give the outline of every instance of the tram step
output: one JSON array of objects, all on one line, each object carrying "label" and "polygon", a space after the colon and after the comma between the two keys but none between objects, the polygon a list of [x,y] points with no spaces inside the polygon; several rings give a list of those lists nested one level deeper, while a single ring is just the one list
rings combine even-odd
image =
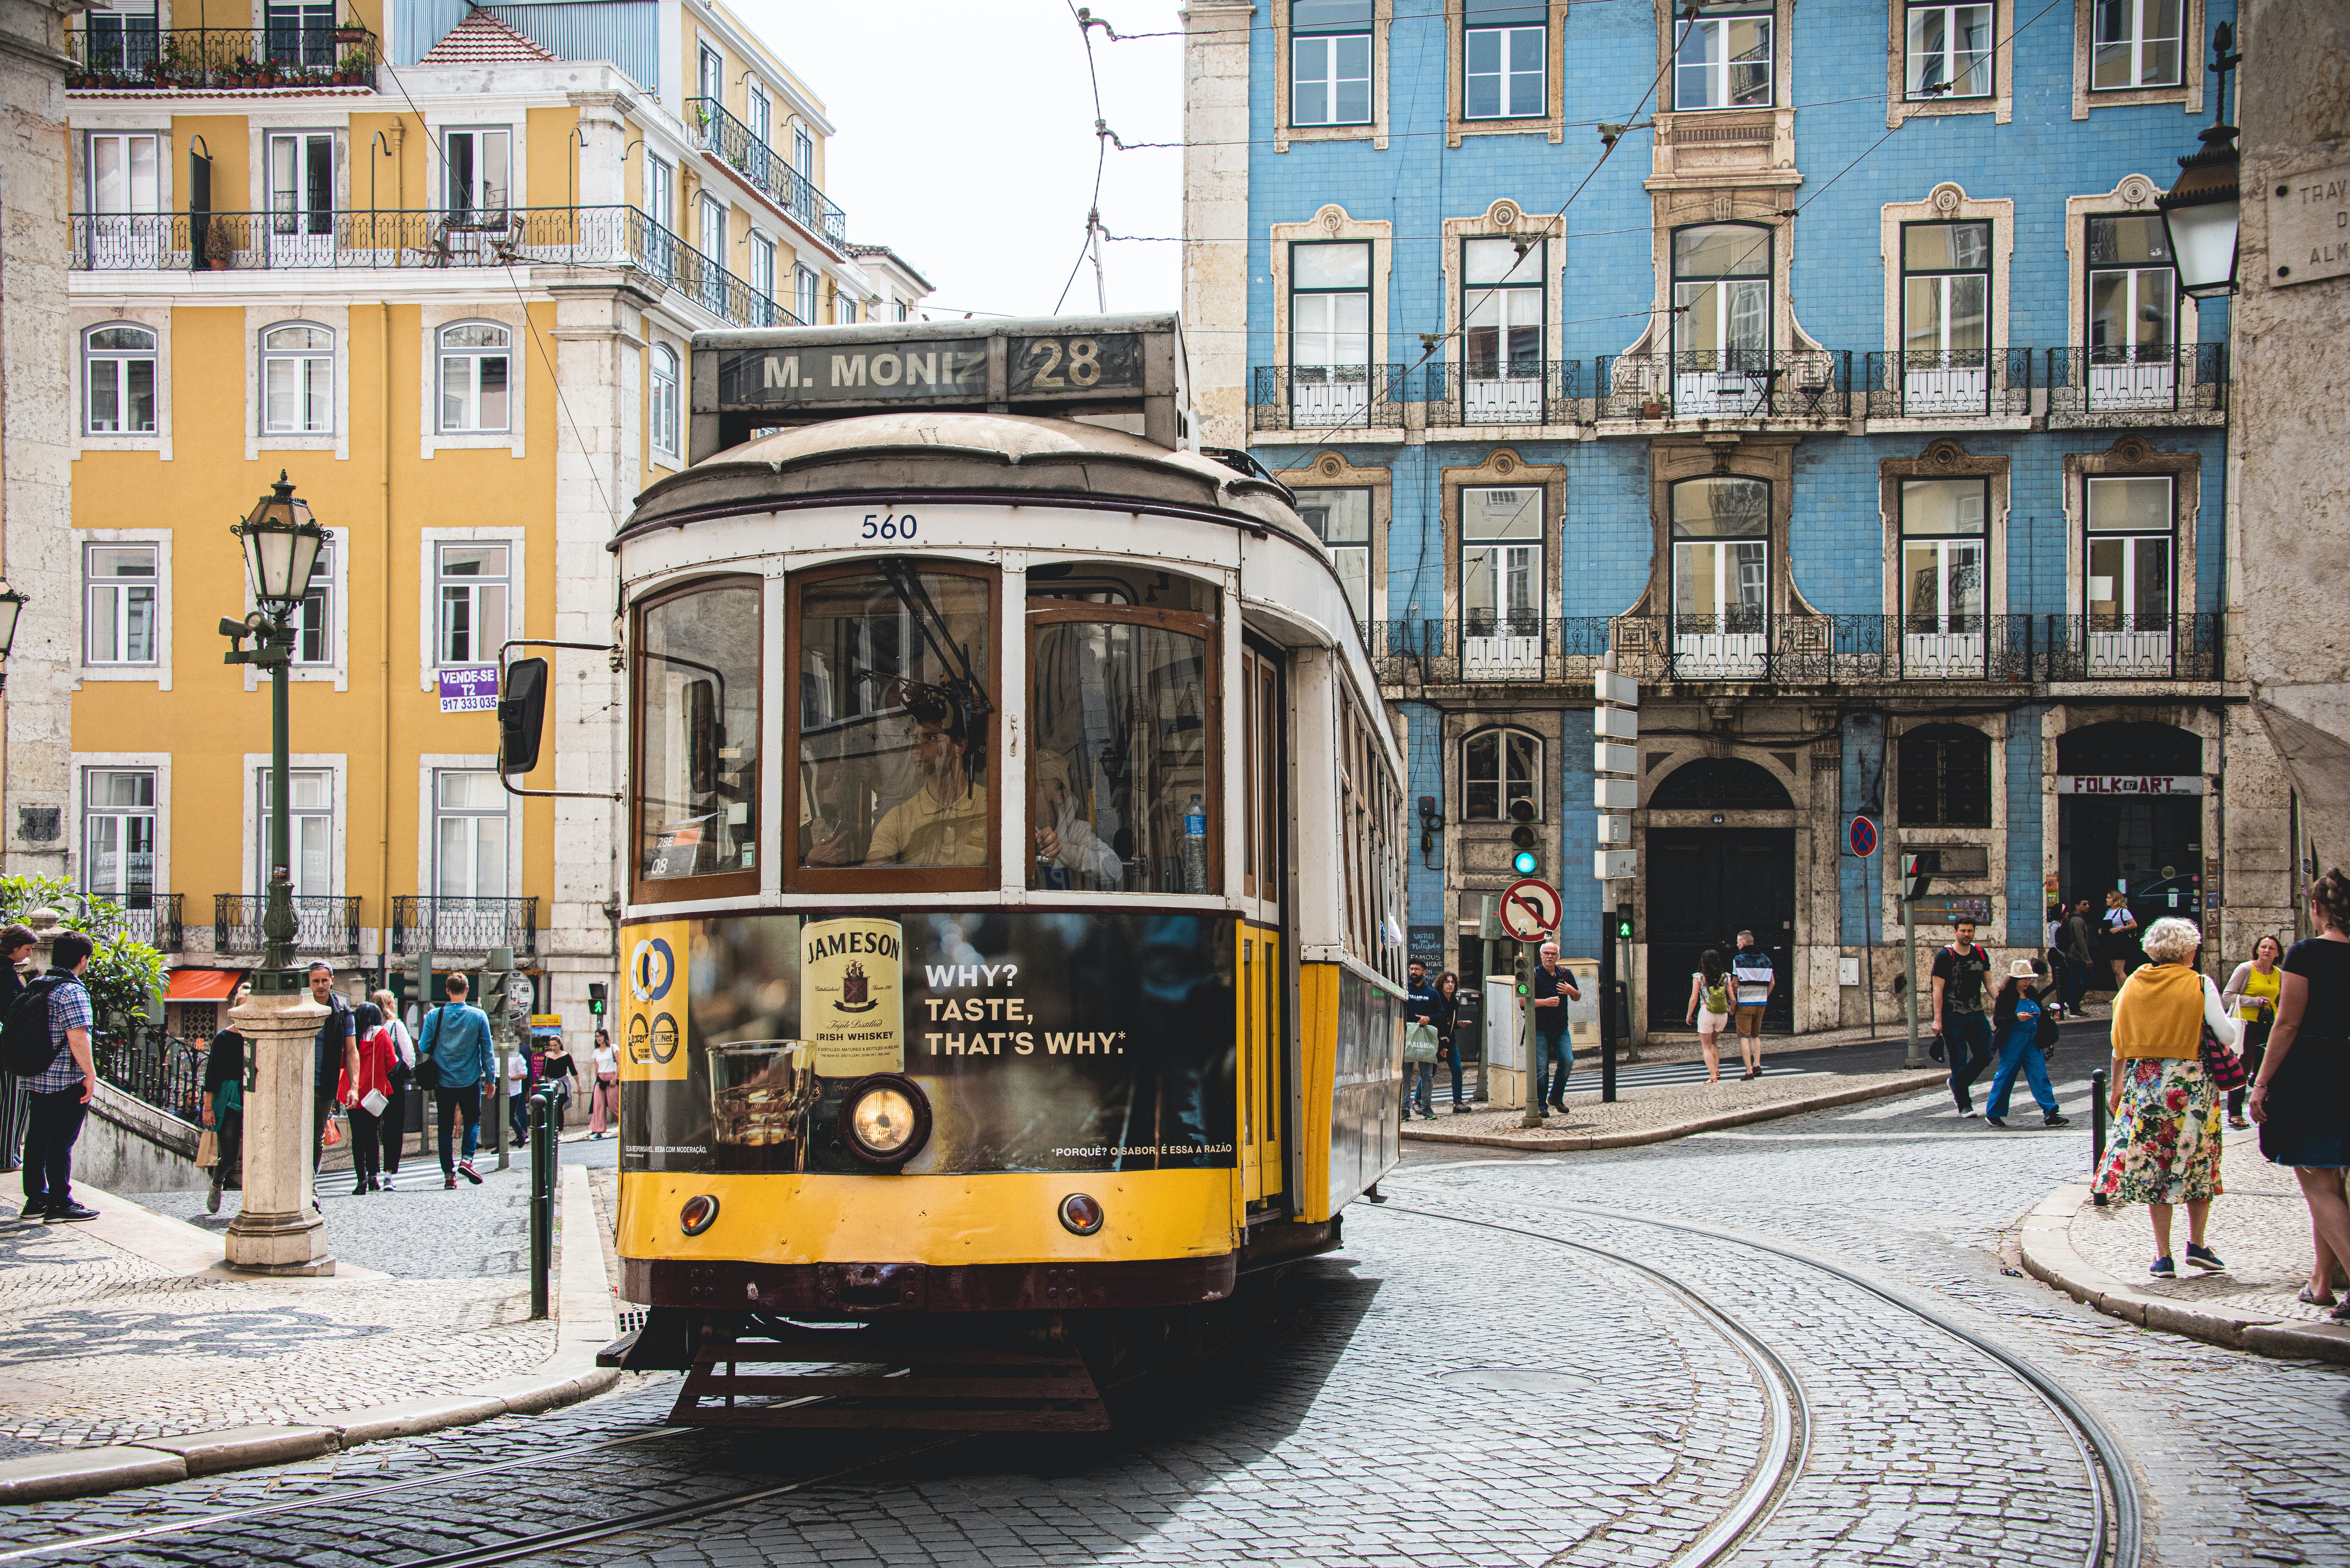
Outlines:
[{"label": "tram step", "polygon": [[[1100,1431],[1111,1426],[1096,1385],[1080,1355],[1069,1348],[947,1343],[933,1339],[880,1340],[868,1332],[784,1332],[772,1338],[738,1338],[727,1325],[709,1325],[671,1417],[680,1425],[786,1428],[880,1428],[968,1431]],[[837,1372],[780,1374],[741,1369],[779,1364],[837,1366]]]}]

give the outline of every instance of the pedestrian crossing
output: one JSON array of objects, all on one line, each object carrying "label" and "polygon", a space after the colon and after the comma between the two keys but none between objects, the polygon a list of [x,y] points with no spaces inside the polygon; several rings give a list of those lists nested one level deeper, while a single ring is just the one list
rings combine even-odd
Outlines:
[{"label": "pedestrian crossing", "polygon": [[[1939,1108],[1956,1116],[1956,1107],[1949,1088],[1939,1087],[1920,1095],[1876,1103],[1859,1110],[1845,1113],[1836,1119],[1843,1121],[1878,1121]],[[2061,1115],[2071,1116],[2087,1114],[2092,1080],[2083,1078],[2054,1085]],[[2038,1116],[2038,1107],[2031,1100],[2028,1088],[2020,1077],[2010,1104],[2012,1116]],[[1974,1085],[1978,1110],[1989,1096],[1988,1074]]]},{"label": "pedestrian crossing", "polygon": [[[1703,1062],[1637,1064],[1620,1067],[1617,1075],[1618,1090],[1702,1085],[1708,1076]],[[1569,1095],[1600,1092],[1600,1074],[1596,1064],[1579,1060],[1567,1085]],[[1767,1079],[1823,1075],[1817,1068],[1772,1065],[1766,1058],[1762,1075]],[[1437,1105],[1453,1104],[1450,1081],[1440,1081],[1433,1098]],[[1726,1062],[1721,1070],[1721,1081],[1726,1084],[1740,1082],[1743,1068]],[[1473,1081],[1464,1077],[1464,1092],[1473,1104],[1475,1090]]]}]

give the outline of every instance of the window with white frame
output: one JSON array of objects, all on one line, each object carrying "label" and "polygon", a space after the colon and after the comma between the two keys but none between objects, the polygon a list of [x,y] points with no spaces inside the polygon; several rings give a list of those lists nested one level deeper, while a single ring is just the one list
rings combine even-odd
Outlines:
[{"label": "window with white frame", "polygon": [[1726,372],[1737,378],[1766,370],[1772,338],[1773,236],[1768,229],[1750,223],[1701,224],[1675,231],[1672,239],[1674,296],[1673,339],[1677,360],[1676,395],[1694,411],[1715,412],[1711,400],[1741,392],[1743,387],[1715,382],[1682,386],[1685,377]]},{"label": "window with white frame", "polygon": [[671,164],[648,151],[645,157],[642,183],[643,209],[655,223],[665,229],[673,228],[677,222],[674,199],[674,172]]},{"label": "window with white frame", "polygon": [[1538,238],[1523,243],[1503,238],[1464,239],[1461,254],[1463,352],[1468,378],[1477,380],[1542,376],[1547,241]]},{"label": "window with white frame", "polygon": [[1367,124],[1371,119],[1372,0],[1291,0],[1291,123],[1295,126]]},{"label": "window with white frame", "polygon": [[1462,820],[1472,822],[1534,822],[1541,817],[1541,740],[1531,732],[1514,729],[1494,729],[1470,735],[1462,743]]},{"label": "window with white frame", "polygon": [[749,285],[760,300],[772,301],[775,298],[776,248],[773,241],[754,233],[747,237]]},{"label": "window with white frame", "polygon": [[1988,3],[1948,4],[1938,0],[1930,4],[1911,4],[1907,8],[1906,97],[1913,100],[1987,97],[1992,95],[1993,49],[1993,5]]},{"label": "window with white frame", "polygon": [[334,335],[330,329],[314,324],[296,322],[265,327],[261,335],[262,366],[263,428],[266,433],[318,434],[333,431]]},{"label": "window with white frame", "polygon": [[[1763,480],[1734,476],[1707,476],[1676,482],[1670,493],[1676,639],[1758,639],[1766,630],[1771,488]],[[1734,664],[1737,655],[1760,651],[1741,646],[1727,650]],[[1714,649],[1700,649],[1700,661]]]},{"label": "window with white frame", "polygon": [[834,300],[836,323],[846,325],[855,325],[858,318],[858,306],[855,298],[837,290]]},{"label": "window with white frame", "polygon": [[1314,242],[1291,244],[1291,360],[1300,369],[1367,367],[1370,352],[1371,245],[1367,242]]},{"label": "window with white frame", "polygon": [[2091,632],[2160,632],[2167,629],[2176,591],[2177,522],[2173,475],[2093,476],[2086,479],[2085,607]]},{"label": "window with white frame", "polygon": [[818,296],[818,276],[814,270],[803,265],[795,266],[794,284],[794,314],[802,325],[815,325],[817,319]]},{"label": "window with white frame", "polygon": [[770,140],[772,122],[771,102],[766,93],[755,83],[749,88],[746,102],[746,124],[752,139],[763,150]]},{"label": "window with white frame", "polygon": [[1465,638],[1531,638],[1540,635],[1544,604],[1544,494],[1539,486],[1465,487],[1461,490],[1460,600]]},{"label": "window with white frame", "polygon": [[1984,222],[1906,223],[1902,234],[1904,346],[1912,369],[1939,362],[1980,366],[1990,340],[1990,301],[1992,224]]},{"label": "window with white frame", "polygon": [[2090,90],[2096,91],[2179,86],[2182,80],[2182,30],[2185,0],[2093,0]]},{"label": "window with white frame", "polygon": [[437,609],[436,663],[442,667],[477,666],[493,662],[508,634],[511,578],[509,562],[511,546],[504,544],[440,543],[434,546],[435,594]]},{"label": "window with white frame", "polygon": [[267,139],[268,196],[272,235],[331,235],[333,229],[333,167],[334,138],[331,132],[272,132]]},{"label": "window with white frame", "polygon": [[2086,306],[2087,347],[2092,366],[2142,362],[2169,363],[2176,340],[2177,275],[2164,223],[2158,213],[2090,216],[2086,221],[2087,296]]},{"label": "window with white frame", "polygon": [[509,202],[512,131],[506,128],[449,130],[442,137],[445,173],[445,209],[449,222],[465,224],[504,224]]},{"label": "window with white frame", "polygon": [[910,307],[907,303],[900,301],[896,304],[894,320],[900,322],[910,320]]},{"label": "window with white frame", "polygon": [[319,547],[314,561],[310,577],[292,626],[296,635],[292,661],[300,665],[330,665],[336,660],[333,636],[334,598],[333,590],[333,545],[329,543]]},{"label": "window with white frame", "polygon": [[[296,769],[289,772],[288,867],[293,894],[298,898],[330,896],[333,892],[333,774],[323,769]],[[273,820],[270,769],[265,766],[255,770],[257,837],[255,887],[265,891],[271,881],[270,847]]]},{"label": "window with white frame", "polygon": [[154,889],[154,864],[157,822],[157,774],[152,769],[88,768],[83,773],[82,890],[131,908],[144,908]]},{"label": "window with white frame", "polygon": [[723,268],[727,263],[727,209],[724,202],[705,193],[700,198],[698,236],[700,247],[712,263]]},{"label": "window with white frame", "polygon": [[714,108],[723,101],[724,69],[722,55],[704,43],[700,47],[698,60],[698,94]]},{"label": "window with white frame", "polygon": [[1768,10],[1702,16],[1679,23],[1673,74],[1673,108],[1680,111],[1767,107],[1773,103],[1773,17]]},{"label": "window with white frame", "polygon": [[91,435],[151,434],[156,431],[157,333],[144,327],[118,323],[89,328],[83,335],[85,432]]},{"label": "window with white frame", "polygon": [[502,433],[509,429],[510,329],[497,324],[473,322],[442,327],[439,334],[440,431],[446,434]]},{"label": "window with white frame", "polygon": [[1901,481],[1899,504],[1901,547],[1900,607],[1905,632],[1912,636],[1978,635],[1983,630],[1986,609],[1986,535],[1990,480],[1982,477],[1906,480]]},{"label": "window with white frame", "polygon": [[675,460],[680,452],[679,419],[681,405],[681,379],[679,361],[674,350],[665,345],[656,345],[651,351],[650,409],[652,447],[656,453]]},{"label": "window with white frame", "polygon": [[119,215],[155,213],[160,211],[161,137],[153,132],[88,132],[85,145],[88,212],[93,214]]},{"label": "window with white frame", "polygon": [[813,167],[814,154],[813,139],[807,129],[795,125],[793,135],[792,168],[800,180],[812,184],[814,180]]},{"label": "window with white frame", "polygon": [[1463,119],[1538,117],[1545,113],[1547,5],[1499,0],[1465,0],[1463,21]]},{"label": "window with white frame", "polygon": [[446,898],[502,898],[508,896],[507,798],[494,771],[438,770],[434,775],[433,887],[436,897]]},{"label": "window with white frame", "polygon": [[145,69],[158,60],[160,39],[156,0],[129,0],[115,5],[111,11],[89,11],[83,14],[84,40],[89,66],[98,69],[130,73]]},{"label": "window with white frame", "polygon": [[1295,511],[1321,542],[1344,589],[1354,620],[1359,625],[1367,625],[1371,618],[1371,541],[1370,536],[1371,491],[1365,488],[1318,488],[1295,491]]},{"label": "window with white frame", "polygon": [[89,544],[83,546],[85,616],[85,662],[91,665],[143,665],[158,663],[156,624],[158,576],[156,545],[150,544]]}]

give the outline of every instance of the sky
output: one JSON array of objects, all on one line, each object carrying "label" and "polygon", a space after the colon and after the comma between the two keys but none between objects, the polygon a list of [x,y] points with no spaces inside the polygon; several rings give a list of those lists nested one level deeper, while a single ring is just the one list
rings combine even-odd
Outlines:
[{"label": "sky", "polygon": [[[931,317],[1053,314],[1066,286],[1066,314],[1094,313],[1097,296],[1090,261],[1079,265],[1097,171],[1096,107],[1084,42],[1069,0],[899,0],[869,11],[866,0],[820,6],[785,0],[729,0],[818,97],[837,130],[827,151],[826,193],[847,212],[853,242],[888,244],[936,286],[923,308]],[[1091,34],[1103,118],[1125,142],[1180,140],[1183,79],[1180,36],[1111,43],[1097,26]],[[1180,151],[1109,149],[1101,169],[1100,214],[1111,234],[1171,235],[1180,233]],[[1107,307],[1114,312],[1178,308],[1181,248],[1178,244],[1112,243],[1103,248]],[[1179,29],[1176,0],[1087,0],[1091,10],[1124,34]]]}]

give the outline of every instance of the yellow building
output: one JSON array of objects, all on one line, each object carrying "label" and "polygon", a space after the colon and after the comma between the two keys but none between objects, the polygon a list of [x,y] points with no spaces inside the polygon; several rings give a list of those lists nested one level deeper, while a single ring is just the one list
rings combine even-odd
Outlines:
[{"label": "yellow building", "polygon": [[333,534],[302,615],[291,697],[293,867],[304,960],[330,959],[346,986],[401,965],[429,940],[442,970],[476,969],[488,947],[511,946],[577,1049],[588,1042],[587,983],[611,974],[620,847],[610,806],[626,722],[602,652],[556,652],[547,762],[526,783],[589,797],[520,800],[499,786],[491,699],[475,676],[511,638],[608,642],[615,588],[606,542],[639,489],[683,462],[691,336],[723,327],[906,317],[928,286],[883,245],[855,245],[822,184],[830,122],[809,88],[723,7],[646,0],[471,8],[458,0],[292,5],[125,0],[73,20],[66,96],[69,168],[70,537],[9,519],[7,572],[35,601],[11,664],[7,863],[129,903],[177,969],[169,1028],[200,1037],[231,972],[257,961],[270,742],[266,682],[223,661],[219,621],[249,609],[237,547],[225,530],[283,471]]}]

